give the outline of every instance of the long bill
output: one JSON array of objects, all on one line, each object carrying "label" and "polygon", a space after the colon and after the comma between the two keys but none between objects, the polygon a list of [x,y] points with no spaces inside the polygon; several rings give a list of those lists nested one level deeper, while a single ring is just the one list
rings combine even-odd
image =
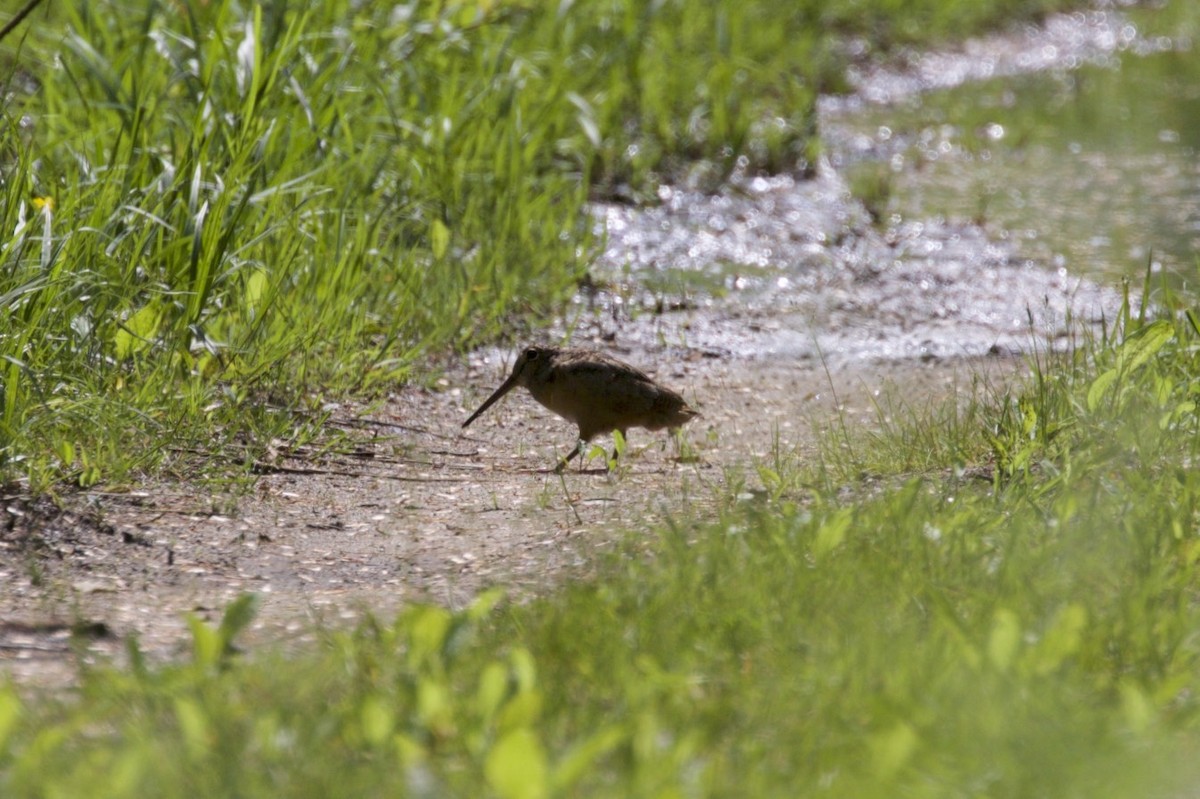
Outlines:
[{"label": "long bill", "polygon": [[517,385],[517,377],[514,373],[504,383],[500,385],[490,397],[463,423],[462,427],[466,428],[477,418],[514,387]]}]

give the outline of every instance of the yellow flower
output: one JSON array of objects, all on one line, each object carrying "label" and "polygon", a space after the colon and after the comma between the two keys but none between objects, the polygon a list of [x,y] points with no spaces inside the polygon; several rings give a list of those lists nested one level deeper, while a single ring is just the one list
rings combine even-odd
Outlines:
[{"label": "yellow flower", "polygon": [[32,203],[35,209],[40,211],[45,210],[52,212],[54,209],[54,201],[52,197],[47,196],[45,197],[34,197]]}]

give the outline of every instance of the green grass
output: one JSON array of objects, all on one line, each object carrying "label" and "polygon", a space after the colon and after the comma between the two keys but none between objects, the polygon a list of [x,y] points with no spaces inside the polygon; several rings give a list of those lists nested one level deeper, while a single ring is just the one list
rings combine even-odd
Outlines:
[{"label": "green grass", "polygon": [[[665,796],[1030,797],[1179,796],[1194,784],[1200,736],[1200,538],[1200,476],[1194,468],[1200,439],[1200,318],[1145,321],[1127,307],[1113,332],[1062,361],[1037,359],[1026,388],[983,396],[959,416],[979,423],[943,428],[944,414],[915,415],[882,434],[839,436],[807,467],[783,452],[770,463],[784,487],[771,498],[730,504],[717,520],[682,518],[658,531],[639,531],[593,565],[595,572],[527,605],[505,606],[493,592],[462,612],[415,606],[392,622],[369,621],[354,631],[328,632],[323,646],[305,653],[237,655],[231,642],[253,613],[249,598],[234,605],[217,631],[194,621],[195,655],[183,664],[149,667],[131,646],[131,668],[85,668],[77,698],[31,702],[0,688],[0,793],[6,796],[92,796],[212,796]],[[922,438],[956,438],[921,465],[879,454],[881,442]],[[869,459],[886,479],[860,499],[848,500],[837,479]]]},{"label": "green grass", "polygon": [[465,2],[382,5],[330,0],[304,8],[215,3],[45,3],[0,45],[0,71],[8,95],[0,135],[0,428],[0,482],[33,494],[74,484],[127,484],[149,471],[220,477],[255,459],[267,441],[304,443],[316,429],[289,411],[319,409],[325,396],[374,394],[420,375],[422,354],[520,334],[548,318],[568,295],[596,248],[585,203],[589,196],[642,196],[657,183],[696,169],[721,180],[742,159],[749,170],[804,170],[817,150],[814,107],[817,92],[840,87],[845,64],[838,37],[872,36],[882,43],[936,40],[1043,11],[1041,2],[824,3],[721,2],[586,0],[568,3]]},{"label": "green grass", "polygon": [[[25,472],[37,489],[67,475],[87,484],[154,466],[162,447],[185,446],[196,431],[255,441],[291,428],[291,417],[265,408],[294,406],[319,392],[362,392],[409,375],[414,357],[428,346],[492,337],[515,311],[542,313],[570,284],[589,240],[579,177],[549,168],[542,137],[522,141],[522,117],[534,114],[534,95],[516,91],[519,79],[534,83],[539,101],[554,102],[553,92],[512,71],[499,36],[479,34],[456,47],[457,29],[392,27],[333,2],[299,15],[237,18],[230,2],[183,7],[66,6],[57,39],[47,43],[38,85],[20,112],[33,119],[33,135],[8,124],[4,149],[12,154],[2,229],[18,231],[6,248],[3,293],[12,311],[3,334],[6,356],[0,458],[9,475]],[[133,435],[158,443],[141,458],[121,455]],[[52,212],[33,211],[30,198],[52,198]]]}]

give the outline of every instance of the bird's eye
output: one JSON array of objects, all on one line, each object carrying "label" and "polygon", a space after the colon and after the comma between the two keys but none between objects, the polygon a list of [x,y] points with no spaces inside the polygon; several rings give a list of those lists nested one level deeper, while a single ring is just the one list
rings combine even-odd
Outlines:
[{"label": "bird's eye", "polygon": [[531,361],[537,359],[540,353],[536,348],[530,348],[525,351],[526,360]]}]

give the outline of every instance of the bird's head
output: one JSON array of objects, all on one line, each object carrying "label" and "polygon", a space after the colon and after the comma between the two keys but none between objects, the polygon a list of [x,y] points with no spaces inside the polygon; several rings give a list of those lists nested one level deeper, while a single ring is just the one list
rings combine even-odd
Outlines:
[{"label": "bird's head", "polygon": [[517,386],[529,386],[534,377],[549,367],[552,356],[558,352],[552,348],[531,346],[522,351],[517,358],[509,376],[493,393],[462,425],[465,428],[513,388]]}]

